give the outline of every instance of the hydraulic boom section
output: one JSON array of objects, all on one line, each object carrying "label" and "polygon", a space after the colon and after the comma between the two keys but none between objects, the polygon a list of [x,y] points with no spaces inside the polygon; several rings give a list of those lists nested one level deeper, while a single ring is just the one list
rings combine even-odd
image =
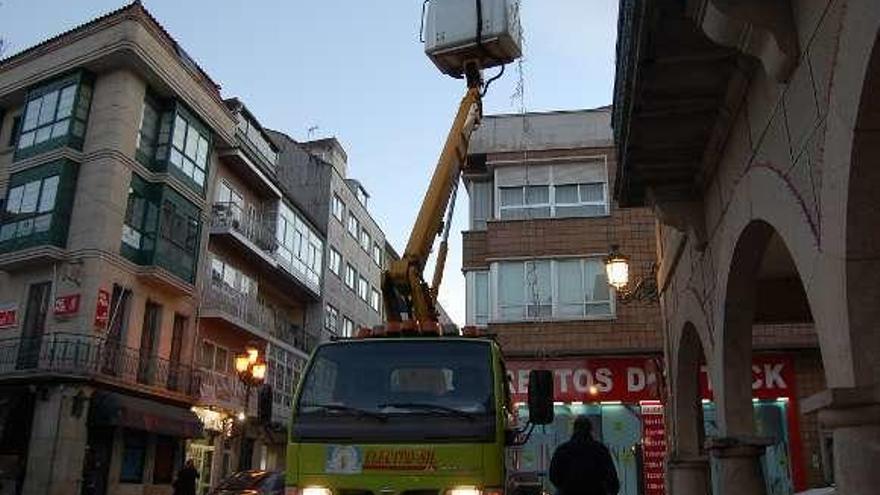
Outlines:
[{"label": "hydraulic boom section", "polygon": [[[383,275],[382,286],[388,331],[397,327],[403,330],[435,332],[438,328],[437,319],[436,298],[446,257],[446,236],[444,230],[451,220],[451,213],[444,224],[444,214],[454,206],[450,201],[454,196],[463,169],[466,165],[470,137],[482,118],[481,79],[477,68],[472,68],[467,73],[468,89],[462,100],[425,196],[405,251],[400,259],[391,261]],[[423,272],[434,243],[435,236],[444,236],[438,252],[432,288],[424,279]]]}]

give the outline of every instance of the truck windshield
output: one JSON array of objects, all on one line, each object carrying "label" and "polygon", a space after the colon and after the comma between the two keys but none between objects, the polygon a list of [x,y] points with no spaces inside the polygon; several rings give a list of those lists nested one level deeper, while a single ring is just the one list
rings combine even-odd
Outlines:
[{"label": "truck windshield", "polygon": [[353,341],[323,346],[317,350],[307,371],[297,406],[294,430],[302,435],[328,437],[346,430],[346,436],[376,435],[385,438],[393,431],[402,436],[431,434],[431,428],[426,428],[424,418],[436,418],[431,425],[441,425],[444,433],[468,436],[493,430],[495,408],[491,349],[487,342],[458,340],[443,341],[376,340],[372,341]]}]

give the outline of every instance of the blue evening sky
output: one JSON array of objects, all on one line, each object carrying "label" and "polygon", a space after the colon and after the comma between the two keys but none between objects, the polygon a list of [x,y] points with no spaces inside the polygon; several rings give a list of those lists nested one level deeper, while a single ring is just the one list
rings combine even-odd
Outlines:
[{"label": "blue evening sky", "polygon": [[[348,152],[350,176],[360,179],[372,196],[369,209],[397,250],[402,251],[465,84],[440,74],[424,55],[418,37],[421,0],[327,0],[305,1],[257,0],[144,0],[145,6],[222,88],[223,97],[239,96],[267,127],[284,131],[296,139],[309,139],[308,128],[318,126],[311,138],[336,136]],[[537,111],[588,108],[609,104],[612,98],[617,0],[522,0],[522,18],[525,40],[524,78],[526,110]],[[6,56],[123,5],[121,0],[0,0],[0,37],[7,38]],[[457,323],[465,324],[464,278],[461,274],[461,231],[467,229],[467,205],[465,193],[459,194],[445,279],[439,299]],[[511,113],[519,110],[519,103],[511,100],[518,74],[512,65],[503,78],[494,84],[484,102],[485,113]]]}]

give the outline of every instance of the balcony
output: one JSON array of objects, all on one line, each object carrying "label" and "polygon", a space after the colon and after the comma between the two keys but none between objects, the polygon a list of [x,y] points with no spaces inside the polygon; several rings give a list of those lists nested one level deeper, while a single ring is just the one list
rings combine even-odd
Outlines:
[{"label": "balcony", "polygon": [[98,336],[68,333],[52,333],[33,338],[12,338],[0,340],[0,380],[17,380],[32,382],[36,379],[54,377],[95,381],[193,403],[199,392],[201,373],[190,366],[155,356],[143,356],[140,349],[130,348]]},{"label": "balcony", "polygon": [[259,255],[266,264],[273,267],[275,263],[270,253],[274,252],[277,246],[273,233],[266,226],[259,215],[247,214],[239,204],[219,202],[212,205],[211,226],[211,234],[223,238],[230,240],[232,245],[238,250]]},{"label": "balcony", "polygon": [[[201,382],[199,398],[199,405],[216,407],[232,411],[241,411],[244,405],[246,388],[239,378],[234,375],[205,370],[201,370],[203,374]],[[256,389],[252,389],[247,414],[251,416],[257,416],[257,394]]]},{"label": "balcony", "polygon": [[298,350],[308,354],[318,343],[318,337],[308,333],[303,328],[284,316],[284,313],[268,305],[262,303],[252,295],[239,292],[214,279],[203,294],[201,319],[221,319],[229,324],[276,345]]}]

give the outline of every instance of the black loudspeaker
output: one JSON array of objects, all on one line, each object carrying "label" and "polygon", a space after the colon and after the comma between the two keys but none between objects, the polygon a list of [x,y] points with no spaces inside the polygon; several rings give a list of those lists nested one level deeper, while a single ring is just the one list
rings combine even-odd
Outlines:
[{"label": "black loudspeaker", "polygon": [[529,422],[536,425],[544,425],[552,423],[554,418],[554,410],[553,406],[554,392],[554,385],[552,372],[548,370],[533,370],[529,373],[528,396]]}]

